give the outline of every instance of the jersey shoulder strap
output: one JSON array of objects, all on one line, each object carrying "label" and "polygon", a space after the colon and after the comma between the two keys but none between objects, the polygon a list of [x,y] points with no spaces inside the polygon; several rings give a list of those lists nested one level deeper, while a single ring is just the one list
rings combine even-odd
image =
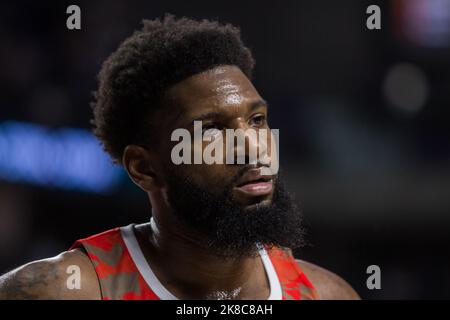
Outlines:
[{"label": "jersey shoulder strap", "polygon": [[94,266],[99,282],[103,300],[159,300],[158,296],[152,291],[138,270],[130,255],[122,237],[120,228],[115,228],[87,238],[78,240],[70,249],[82,248],[87,254]]},{"label": "jersey shoulder strap", "polygon": [[283,300],[314,300],[318,298],[317,292],[313,285],[309,280],[292,254],[291,249],[283,249],[275,247],[266,249],[279,279],[283,296]]}]

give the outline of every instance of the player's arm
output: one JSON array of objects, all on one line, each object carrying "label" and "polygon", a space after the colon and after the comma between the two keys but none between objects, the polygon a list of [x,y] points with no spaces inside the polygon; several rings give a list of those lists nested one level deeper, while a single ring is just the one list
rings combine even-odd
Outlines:
[{"label": "player's arm", "polygon": [[312,283],[316,289],[320,299],[325,300],[359,300],[360,298],[356,292],[347,282],[337,275],[325,269],[311,263],[301,260],[296,260],[298,264],[308,278]]},{"label": "player's arm", "polygon": [[[101,299],[98,280],[93,265],[87,256],[80,249],[75,249],[61,254],[52,258],[31,262],[20,267],[0,277],[0,300],[11,299]],[[68,279],[73,273],[67,272],[73,270],[74,266],[79,267],[80,285],[79,289],[68,284]]]}]

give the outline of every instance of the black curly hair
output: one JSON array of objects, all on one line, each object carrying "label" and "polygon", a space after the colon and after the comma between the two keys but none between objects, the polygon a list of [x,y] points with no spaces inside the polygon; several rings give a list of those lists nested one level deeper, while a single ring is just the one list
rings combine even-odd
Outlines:
[{"label": "black curly hair", "polygon": [[99,139],[116,164],[121,164],[123,151],[128,144],[143,144],[156,141],[151,136],[150,122],[151,112],[162,106],[162,98],[164,91],[172,85],[188,77],[220,65],[236,65],[250,79],[254,64],[254,60],[250,51],[242,42],[239,29],[229,24],[222,25],[215,21],[204,20],[198,21],[184,17],[178,19],[168,13],[163,19],[144,20],[142,29],[136,31],[120,45],[118,49],[110,55],[104,63],[98,76],[98,89],[94,94],[94,100],[91,104],[93,116],[94,133]]}]

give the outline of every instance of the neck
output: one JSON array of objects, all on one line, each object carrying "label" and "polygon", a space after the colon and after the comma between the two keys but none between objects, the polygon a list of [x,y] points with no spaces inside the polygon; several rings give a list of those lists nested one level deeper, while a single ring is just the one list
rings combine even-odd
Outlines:
[{"label": "neck", "polygon": [[148,259],[153,261],[152,266],[156,268],[163,283],[181,296],[204,298],[225,298],[229,295],[233,298],[237,297],[241,298],[246,297],[256,299],[266,299],[269,294],[269,287],[262,262],[260,256],[250,257],[221,257],[216,255],[205,246],[206,239],[194,231],[184,226],[168,208],[160,205],[158,201],[152,200],[153,216],[146,235]]}]

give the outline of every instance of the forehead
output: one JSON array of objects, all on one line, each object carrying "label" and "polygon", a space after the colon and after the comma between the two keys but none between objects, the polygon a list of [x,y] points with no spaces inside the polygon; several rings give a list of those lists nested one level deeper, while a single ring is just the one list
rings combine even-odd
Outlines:
[{"label": "forehead", "polygon": [[219,109],[226,112],[237,112],[244,107],[254,101],[262,99],[254,87],[251,82],[239,68],[234,66],[219,66],[214,68],[187,78],[168,89],[166,93],[166,98],[172,102],[171,105],[176,106],[176,117],[191,117],[206,112],[213,111]]}]

